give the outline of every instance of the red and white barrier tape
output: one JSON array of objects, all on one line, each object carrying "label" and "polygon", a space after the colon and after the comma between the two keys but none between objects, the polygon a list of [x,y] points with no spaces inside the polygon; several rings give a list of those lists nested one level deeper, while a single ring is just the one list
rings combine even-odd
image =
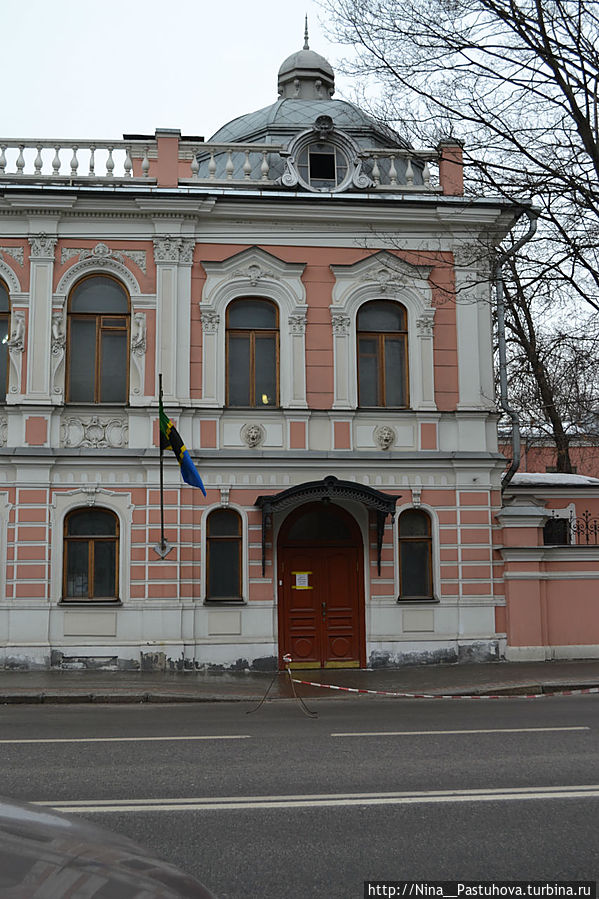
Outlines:
[{"label": "red and white barrier tape", "polygon": [[291,677],[291,671],[287,669],[291,680],[295,683],[327,689],[354,693],[403,698],[426,699],[474,700],[507,699],[534,699],[555,696],[566,696],[599,693],[599,687],[585,688],[570,690],[565,690],[546,693],[520,694],[491,694],[487,695],[471,694],[439,694],[409,693],[369,690],[305,681]]}]

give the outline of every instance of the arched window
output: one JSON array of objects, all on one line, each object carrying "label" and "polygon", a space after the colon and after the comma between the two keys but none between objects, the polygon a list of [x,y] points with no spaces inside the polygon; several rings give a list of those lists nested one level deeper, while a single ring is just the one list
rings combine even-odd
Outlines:
[{"label": "arched window", "polygon": [[431,521],[429,515],[423,511],[415,509],[407,509],[399,516],[399,544],[400,590],[399,597],[400,601],[409,600],[420,601],[433,599],[432,566],[432,550]]},{"label": "arched window", "polygon": [[0,280],[0,403],[5,401],[8,388],[8,342],[10,334],[10,306],[8,290],[4,283]]},{"label": "arched window", "polygon": [[360,308],[357,319],[358,367],[358,402],[361,407],[382,407],[405,408],[409,405],[407,337],[407,321],[406,310],[401,304],[390,301],[373,301],[365,304]]},{"label": "arched window", "polygon": [[207,518],[207,582],[206,599],[223,601],[228,600],[240,601],[242,597],[242,545],[241,520],[238,513],[229,509],[215,509]]},{"label": "arched window", "polygon": [[123,286],[113,277],[102,275],[93,275],[78,282],[71,292],[68,309],[68,340],[67,401],[73,403],[126,403],[128,398],[129,340],[129,298]]},{"label": "arched window", "polygon": [[117,516],[111,511],[99,508],[87,508],[71,511],[65,519],[64,534],[64,560],[63,599],[73,601],[114,601],[118,599],[119,528]]},{"label": "arched window", "polygon": [[277,406],[279,401],[278,352],[278,309],[272,302],[253,297],[234,300],[227,308],[227,326],[226,330],[227,350],[227,405],[235,407],[254,407]]}]

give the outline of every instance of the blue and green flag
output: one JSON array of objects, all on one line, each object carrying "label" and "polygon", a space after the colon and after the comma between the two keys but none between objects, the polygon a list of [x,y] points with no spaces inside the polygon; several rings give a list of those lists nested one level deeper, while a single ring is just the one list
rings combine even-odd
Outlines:
[{"label": "blue and green flag", "polygon": [[167,449],[171,449],[174,453],[179,463],[183,479],[188,485],[200,488],[206,497],[206,491],[201,478],[180,436],[173,423],[165,412],[160,398],[159,405],[160,439],[161,450]]}]

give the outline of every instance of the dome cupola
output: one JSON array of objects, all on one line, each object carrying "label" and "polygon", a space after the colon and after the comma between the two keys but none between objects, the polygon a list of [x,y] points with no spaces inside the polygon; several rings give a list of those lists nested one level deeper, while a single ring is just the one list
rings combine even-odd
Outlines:
[{"label": "dome cupola", "polygon": [[334,72],[329,62],[322,56],[309,48],[307,15],[306,17],[303,49],[292,54],[282,63],[278,75],[278,92],[280,97],[284,99],[320,100],[329,100],[334,93]]}]

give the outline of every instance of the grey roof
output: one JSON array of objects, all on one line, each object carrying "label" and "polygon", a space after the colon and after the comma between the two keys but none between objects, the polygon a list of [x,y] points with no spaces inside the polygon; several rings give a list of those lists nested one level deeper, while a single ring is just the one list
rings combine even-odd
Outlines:
[{"label": "grey roof", "polygon": [[[350,102],[338,99],[307,100],[288,98],[281,98],[271,105],[239,117],[226,124],[209,139],[214,142],[240,142],[285,143],[298,133],[312,126],[316,118],[321,115],[329,115],[333,120],[335,127],[349,134],[362,147],[407,147],[408,145],[397,133],[385,125],[377,122],[361,109]],[[308,53],[313,51],[298,51]]]},{"label": "grey roof", "polygon": [[334,78],[334,73],[331,65],[324,57],[314,51],[307,49],[303,49],[290,55],[281,65],[278,74],[279,78],[288,73],[297,70],[306,70],[321,71],[331,78]]}]

